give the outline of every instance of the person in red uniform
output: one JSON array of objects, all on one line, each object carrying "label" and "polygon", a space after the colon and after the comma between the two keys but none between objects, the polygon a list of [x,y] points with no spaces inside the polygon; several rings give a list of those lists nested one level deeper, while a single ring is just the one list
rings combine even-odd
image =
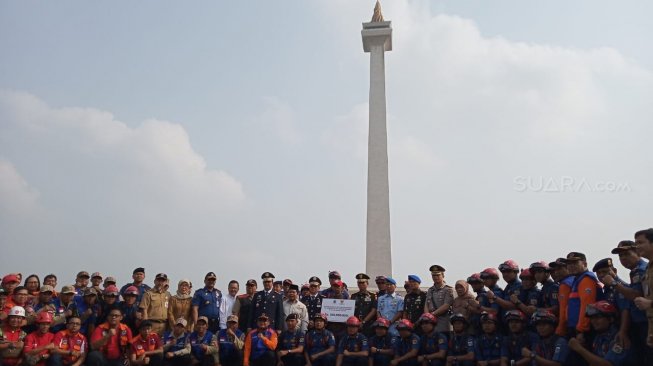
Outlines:
[{"label": "person in red uniform", "polygon": [[51,355],[51,352],[54,348],[53,339],[54,341],[54,334],[49,331],[53,318],[51,313],[45,311],[38,314],[35,322],[38,326],[38,330],[31,333],[25,338],[24,359],[28,365],[44,366]]},{"label": "person in red uniform", "polygon": [[91,346],[93,350],[89,353],[85,364],[88,366],[122,366],[127,356],[128,349],[132,341],[132,334],[130,328],[121,322],[122,318],[122,311],[117,307],[113,307],[108,314],[107,321],[96,328],[91,337]]},{"label": "person in red uniform", "polygon": [[80,366],[85,362],[88,351],[88,343],[87,339],[80,331],[82,322],[78,315],[68,316],[66,323],[66,329],[57,332],[54,337],[54,348],[51,353],[51,366]]},{"label": "person in red uniform", "polygon": [[152,331],[152,323],[148,320],[144,320],[139,326],[139,334],[133,339],[131,347],[131,365],[146,365],[157,366],[162,364],[163,358],[163,346],[158,334]]},{"label": "person in red uniform", "polygon": [[20,357],[24,347],[24,341],[26,336],[26,333],[20,329],[25,319],[25,309],[19,306],[14,306],[9,312],[6,324],[0,329],[0,354],[3,354],[0,358],[0,364],[4,366],[14,366],[19,364],[21,359]]}]

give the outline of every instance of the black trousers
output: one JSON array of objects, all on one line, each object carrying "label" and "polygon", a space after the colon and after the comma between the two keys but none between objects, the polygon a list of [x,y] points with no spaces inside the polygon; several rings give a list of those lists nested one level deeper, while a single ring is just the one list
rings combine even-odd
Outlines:
[{"label": "black trousers", "polygon": [[182,356],[177,356],[170,358],[164,358],[163,363],[164,366],[186,366],[191,364],[191,356],[189,355],[186,355]]},{"label": "black trousers", "polygon": [[256,358],[250,358],[250,365],[253,366],[276,366],[276,360],[275,353],[272,351],[266,351],[264,354]]},{"label": "black trousers", "polygon": [[305,359],[303,354],[288,354],[288,355],[281,357],[281,360],[284,364],[284,366],[303,366],[305,363]]}]

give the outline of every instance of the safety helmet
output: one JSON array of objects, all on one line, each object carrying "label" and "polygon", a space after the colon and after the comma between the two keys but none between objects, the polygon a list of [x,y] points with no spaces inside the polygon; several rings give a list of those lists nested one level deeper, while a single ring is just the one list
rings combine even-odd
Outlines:
[{"label": "safety helmet", "polygon": [[589,317],[600,315],[609,317],[613,317],[617,314],[617,310],[615,306],[607,301],[603,300],[587,305],[586,310],[586,315]]},{"label": "safety helmet", "polygon": [[390,327],[390,321],[384,318],[378,318],[372,325],[372,327],[382,327],[386,328],[386,329]]},{"label": "safety helmet", "polygon": [[360,320],[355,316],[350,316],[346,321],[346,325],[349,326],[354,326],[359,327],[361,324]]},{"label": "safety helmet", "polygon": [[480,274],[481,279],[492,278],[497,279],[499,278],[499,274],[497,270],[494,268],[485,268]]},{"label": "safety helmet", "polygon": [[50,323],[53,321],[53,317],[51,313],[47,311],[43,311],[39,313],[35,321],[37,323]]},{"label": "safety helmet", "polygon": [[526,316],[522,311],[518,310],[510,310],[505,312],[504,319],[507,322],[511,320],[518,320],[524,322],[527,320]]},{"label": "safety helmet", "polygon": [[452,324],[456,321],[461,321],[466,325],[470,324],[469,323],[469,322],[462,313],[454,313],[450,318],[450,323],[452,323]]},{"label": "safety helmet", "polygon": [[482,312],[480,317],[481,323],[489,321],[496,323],[494,324],[498,323],[497,315],[495,313],[491,312]]},{"label": "safety helmet", "polygon": [[19,306],[13,306],[10,310],[9,314],[7,315],[12,316],[25,317],[25,310],[23,307]]},{"label": "safety helmet", "polygon": [[413,324],[410,320],[406,319],[402,319],[397,322],[397,327],[396,325],[397,330],[412,330],[413,328]]},{"label": "safety helmet", "polygon": [[481,275],[480,273],[475,273],[473,274],[467,278],[466,282],[470,284],[475,283],[480,283],[482,282]]},{"label": "safety helmet", "polygon": [[511,271],[515,271],[515,272],[519,271],[519,267],[517,263],[513,260],[510,259],[500,264],[498,268],[500,272]]},{"label": "safety helmet", "polygon": [[538,310],[532,315],[531,320],[532,323],[535,324],[542,322],[546,322],[555,325],[557,324],[557,320],[556,316],[552,313],[546,310],[542,309]]},{"label": "safety helmet", "polygon": [[421,315],[418,321],[421,323],[426,323],[437,324],[437,317],[430,313],[425,313]]},{"label": "safety helmet", "polygon": [[528,278],[534,278],[534,276],[530,269],[522,269],[519,275],[520,280],[521,279]]}]

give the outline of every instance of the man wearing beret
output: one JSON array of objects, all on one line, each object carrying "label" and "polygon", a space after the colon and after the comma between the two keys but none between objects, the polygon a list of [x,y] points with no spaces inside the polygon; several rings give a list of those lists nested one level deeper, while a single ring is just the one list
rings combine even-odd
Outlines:
[{"label": "man wearing beret", "polygon": [[[404,298],[403,319],[408,319],[414,324],[416,324],[424,312],[424,309],[426,301],[426,293],[420,289],[421,279],[416,275],[408,275],[408,286],[407,293]],[[421,335],[421,328],[417,327],[416,332]]]},{"label": "man wearing beret", "polygon": [[426,297],[426,303],[424,308],[424,312],[428,312],[436,316],[438,319],[435,329],[436,332],[450,332],[451,330],[450,318],[449,318],[451,306],[453,305],[453,289],[451,286],[447,285],[444,279],[445,268],[436,264],[429,267],[434,285],[428,289]]},{"label": "man wearing beret", "polygon": [[273,290],[274,275],[269,272],[264,272],[261,277],[263,284],[263,290],[256,293],[252,300],[252,307],[250,313],[250,329],[256,329],[258,320],[261,315],[266,315],[269,319],[269,327],[279,332],[283,329],[284,323],[282,297],[281,295]]},{"label": "man wearing beret", "polygon": [[136,304],[139,304],[145,292],[151,289],[151,287],[144,283],[145,275],[145,269],[142,267],[138,267],[133,270],[132,278],[134,282],[128,283],[121,287],[120,292],[123,295],[128,287],[133,286],[137,288],[139,292],[136,302]]},{"label": "man wearing beret", "polygon": [[373,321],[376,319],[377,307],[377,298],[375,294],[367,290],[370,277],[364,273],[360,273],[356,275],[357,285],[360,291],[351,295],[351,299],[355,301],[355,315],[361,322],[362,333],[368,337],[373,335],[374,331],[371,326]]}]

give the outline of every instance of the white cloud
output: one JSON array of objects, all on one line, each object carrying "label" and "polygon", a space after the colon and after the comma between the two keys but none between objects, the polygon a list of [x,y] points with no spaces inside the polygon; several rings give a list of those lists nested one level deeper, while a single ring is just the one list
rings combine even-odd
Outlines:
[{"label": "white cloud", "polygon": [[296,118],[295,113],[291,106],[276,97],[263,97],[264,107],[264,111],[259,118],[266,125],[271,126],[274,133],[283,143],[296,144],[302,142],[304,138],[296,127]]},{"label": "white cloud", "polygon": [[39,194],[37,190],[29,186],[28,182],[22,177],[11,162],[0,158],[0,217],[22,217],[31,215],[41,210],[38,201]]}]

